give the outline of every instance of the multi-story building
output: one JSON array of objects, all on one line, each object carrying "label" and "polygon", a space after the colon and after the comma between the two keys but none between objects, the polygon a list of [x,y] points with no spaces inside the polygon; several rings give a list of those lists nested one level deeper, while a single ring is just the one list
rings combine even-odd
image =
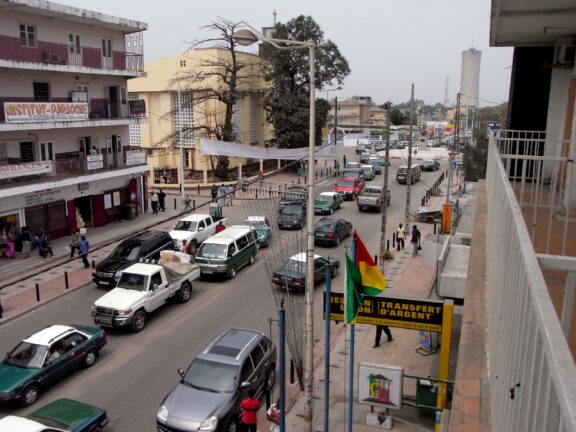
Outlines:
[{"label": "multi-story building", "polygon": [[[162,175],[166,173],[168,183],[177,184],[180,163],[180,145],[184,153],[184,182],[206,183],[210,180],[215,164],[214,158],[200,155],[199,142],[201,138],[216,139],[214,131],[224,125],[225,104],[216,100],[214,92],[222,93],[224,86],[221,79],[224,65],[230,63],[230,51],[219,48],[207,48],[193,50],[146,64],[147,77],[129,81],[129,97],[145,101],[149,113],[147,121],[140,122],[140,129],[132,136],[149,154],[148,161],[152,169],[152,182],[163,182]],[[256,54],[236,53],[237,62],[249,65],[240,72],[237,82],[240,95],[233,109],[234,142],[241,144],[263,146],[271,142],[273,128],[266,120],[266,114],[262,104],[266,84],[259,70],[260,59]],[[246,158],[230,157],[230,170],[247,163]]]},{"label": "multi-story building", "polygon": [[0,0],[0,237],[10,230],[15,233],[24,225],[33,233],[44,229],[55,237],[65,235],[77,226],[97,227],[126,216],[127,208],[133,209],[142,203],[144,191],[143,174],[150,170],[140,149],[128,146],[130,118],[127,96],[127,79],[143,76],[142,33],[148,26],[144,23],[45,1]]},{"label": "multi-story building", "polygon": [[[349,125],[366,125],[371,124],[371,112],[373,108],[376,108],[371,98],[366,96],[355,96],[349,99],[337,101],[337,121],[338,125],[346,126]],[[327,117],[327,124],[333,124],[335,119],[334,115],[334,111],[336,103],[334,99],[330,101],[331,107]]]}]

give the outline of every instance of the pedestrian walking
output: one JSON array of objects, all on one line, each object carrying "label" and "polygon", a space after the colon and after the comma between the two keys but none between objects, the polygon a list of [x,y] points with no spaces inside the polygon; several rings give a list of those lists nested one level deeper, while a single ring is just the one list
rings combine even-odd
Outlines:
[{"label": "pedestrian walking", "polygon": [[90,247],[90,244],[88,240],[85,235],[82,235],[80,241],[80,249],[79,247],[80,255],[81,257],[85,268],[89,268],[90,266],[88,260],[88,255]]},{"label": "pedestrian walking", "polygon": [[22,251],[25,259],[30,257],[31,247],[31,236],[29,232],[27,227],[22,227],[21,230],[21,236],[20,236],[22,243]]},{"label": "pedestrian walking", "polygon": [[153,191],[151,191],[149,195],[150,197],[151,204],[153,213],[156,214],[158,213],[158,195]]},{"label": "pedestrian walking", "polygon": [[160,190],[159,188],[158,199],[158,206],[160,211],[164,212],[165,210],[165,201],[166,195],[161,188]]},{"label": "pedestrian walking", "polygon": [[303,171],[303,165],[301,161],[298,161],[296,167],[296,172],[298,177],[300,177],[302,175]]},{"label": "pedestrian walking", "polygon": [[243,427],[242,430],[248,432],[257,432],[257,413],[260,408],[260,402],[254,398],[255,394],[255,389],[248,389],[248,396],[244,399],[242,401],[240,405],[241,411],[241,423]]},{"label": "pedestrian walking", "polygon": [[214,183],[211,187],[211,196],[212,202],[216,202],[215,201],[217,197],[218,190],[215,184]]},{"label": "pedestrian walking", "polygon": [[51,257],[54,257],[53,249],[52,248],[49,244],[50,238],[48,233],[44,233],[40,236],[39,247],[39,253],[42,258],[46,261],[48,259],[48,255],[49,253]]},{"label": "pedestrian walking", "polygon": [[373,347],[374,348],[376,348],[380,346],[380,341],[383,330],[387,337],[388,342],[392,341],[393,339],[391,332],[388,326],[380,325],[376,325],[376,329],[375,340]]},{"label": "pedestrian walking", "polygon": [[418,251],[420,247],[420,242],[421,234],[416,225],[414,225],[412,230],[411,237],[411,243],[413,248],[412,253],[412,257],[414,257],[418,256]]},{"label": "pedestrian walking", "polygon": [[399,252],[401,247],[403,251],[405,247],[405,245],[406,233],[402,223],[400,223],[398,228],[396,232],[397,250]]},{"label": "pedestrian walking", "polygon": [[226,203],[227,189],[225,185],[223,184],[222,184],[219,190],[220,194],[220,197],[223,205],[227,205]]},{"label": "pedestrian walking", "polygon": [[76,228],[73,233],[70,245],[70,258],[74,258],[75,251],[79,251],[77,252],[80,253],[80,234],[78,229]]},{"label": "pedestrian walking", "polygon": [[6,235],[6,245],[5,258],[10,259],[14,259],[15,257],[15,248],[14,237],[11,231],[8,231]]},{"label": "pedestrian walking", "polygon": [[346,168],[347,158],[346,160],[346,155],[343,155],[343,167]]}]

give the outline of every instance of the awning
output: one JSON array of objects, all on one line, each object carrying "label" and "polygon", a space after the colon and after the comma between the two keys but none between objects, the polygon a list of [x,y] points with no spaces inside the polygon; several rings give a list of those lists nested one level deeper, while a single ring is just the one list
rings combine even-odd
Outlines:
[{"label": "awning", "polygon": [[[290,160],[307,159],[309,147],[287,149],[269,148],[245,145],[232,142],[226,142],[201,138],[200,143],[200,153],[203,155],[212,155],[249,158],[258,159],[275,159]],[[322,160],[327,159],[336,159],[336,146],[333,144],[322,146],[317,146],[315,151],[316,159]]]}]

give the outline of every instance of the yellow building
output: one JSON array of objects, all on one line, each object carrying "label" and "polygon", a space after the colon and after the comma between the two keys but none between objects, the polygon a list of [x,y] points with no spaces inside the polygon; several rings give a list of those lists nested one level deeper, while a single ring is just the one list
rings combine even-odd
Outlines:
[{"label": "yellow building", "polygon": [[[225,104],[208,97],[211,90],[220,91],[225,87],[220,76],[226,65],[230,64],[231,57],[228,50],[217,48],[206,48],[193,50],[145,64],[147,76],[129,81],[129,99],[134,100],[145,100],[147,115],[132,128],[133,141],[149,152],[148,161],[151,168],[151,182],[164,183],[162,177],[165,173],[169,183],[177,184],[180,153],[179,142],[184,150],[184,173],[186,182],[205,183],[214,181],[212,174],[217,158],[200,155],[199,144],[201,138],[218,139],[214,131],[224,124]],[[266,114],[262,104],[266,85],[260,70],[260,59],[256,54],[236,53],[238,63],[249,65],[239,73],[238,87],[242,95],[236,102],[233,112],[233,125],[235,142],[250,145],[265,146],[273,137],[273,127],[266,122]],[[231,156],[229,169],[236,171],[239,165],[255,164],[259,162]],[[191,127],[196,129],[188,133],[178,133]]]}]

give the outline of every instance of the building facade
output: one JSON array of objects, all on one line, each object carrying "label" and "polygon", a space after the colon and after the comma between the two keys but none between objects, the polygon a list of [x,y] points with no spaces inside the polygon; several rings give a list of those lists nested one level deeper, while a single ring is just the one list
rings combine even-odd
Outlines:
[{"label": "building facade", "polygon": [[0,175],[0,244],[4,242],[7,231],[17,234],[24,225],[32,233],[45,231],[56,237],[67,235],[76,227],[97,227],[126,216],[127,207],[138,208],[143,202],[144,187],[143,176],[149,169],[141,149],[128,146],[130,118],[127,96],[127,79],[143,76],[142,33],[147,28],[147,24],[50,2],[30,2],[22,0],[0,0]]},{"label": "building facade", "polygon": [[[221,92],[224,85],[214,72],[230,62],[230,54],[228,50],[217,48],[208,48],[193,50],[146,64],[147,76],[129,81],[129,98],[144,100],[149,113],[147,120],[139,122],[139,131],[133,137],[148,153],[148,162],[152,168],[151,180],[156,183],[164,182],[163,175],[167,176],[167,183],[178,184],[180,160],[180,145],[183,149],[184,183],[207,183],[214,180],[212,173],[215,166],[215,158],[201,155],[199,143],[201,138],[215,139],[213,130],[224,123],[225,105],[211,96],[212,90]],[[234,107],[233,115],[234,141],[245,145],[262,146],[269,144],[273,137],[272,126],[266,122],[266,115],[262,102],[266,85],[259,70],[260,59],[256,54],[236,53],[238,62],[249,65],[239,73],[238,86],[241,94]],[[260,162],[230,156],[229,169],[237,172],[239,166]]]}]

